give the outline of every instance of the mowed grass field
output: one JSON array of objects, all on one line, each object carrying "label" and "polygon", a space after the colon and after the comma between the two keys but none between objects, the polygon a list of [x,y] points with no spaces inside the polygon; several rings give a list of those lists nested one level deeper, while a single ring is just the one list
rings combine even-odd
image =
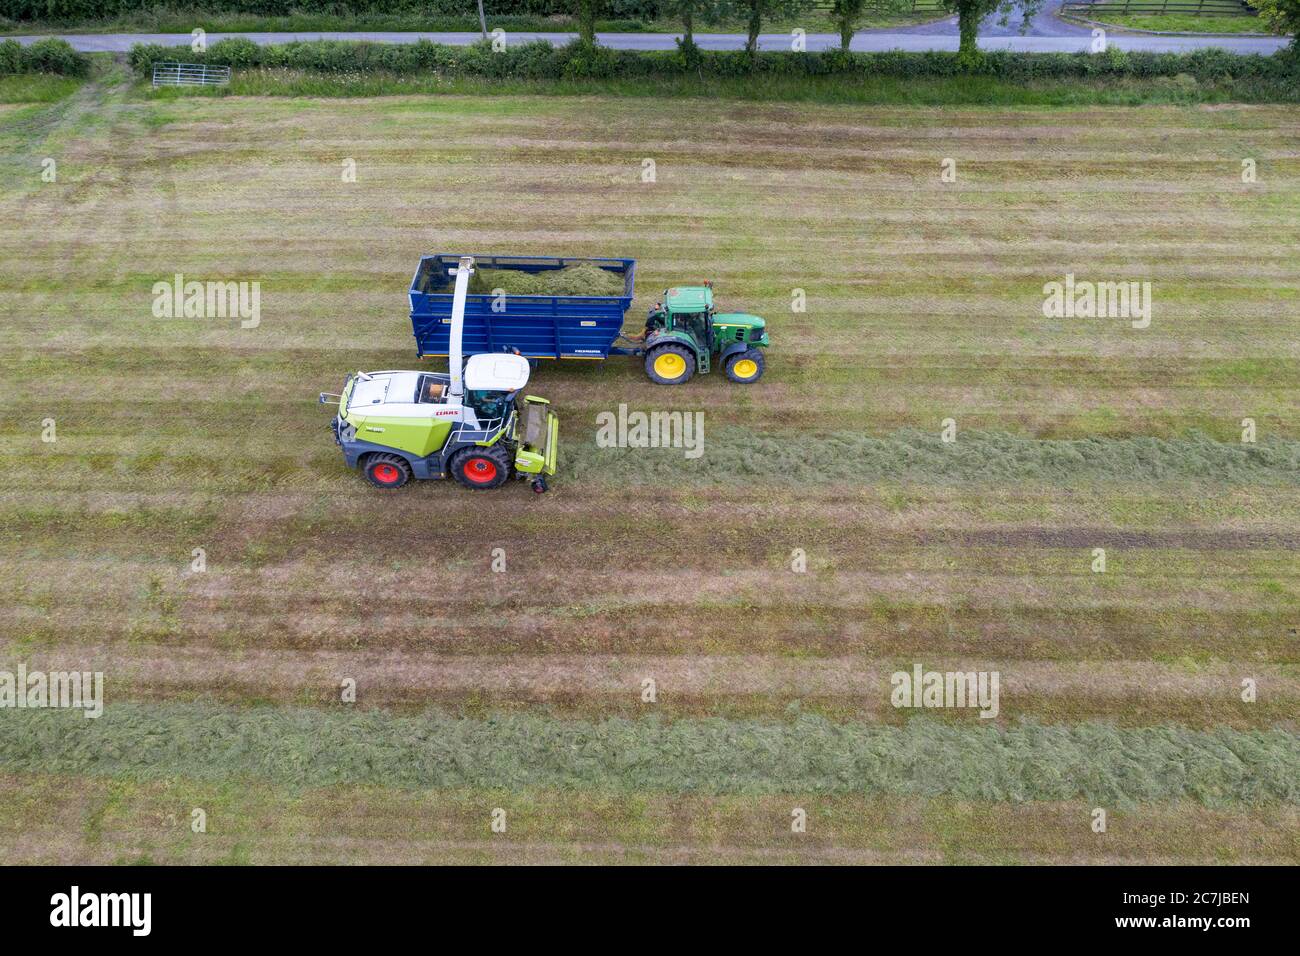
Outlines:
[{"label": "mowed grass field", "polygon": [[[1300,859],[1300,334],[1300,121],[1293,107],[1244,106],[994,110],[818,106],[594,97],[150,98],[108,78],[55,103],[11,104],[0,113],[0,347],[3,351],[0,668],[103,670],[105,716],[0,710],[0,841],[9,860],[39,862],[1295,862]],[[562,470],[545,497],[518,483],[488,495],[433,481],[382,494],[345,469],[315,399],[354,369],[417,367],[404,294],[419,256],[439,251],[636,257],[638,297],[628,330],[668,284],[712,280],[720,306],[765,315],[773,338],[764,380],[745,388],[713,373],[674,390],[651,385],[635,360],[541,365],[528,389],[551,399],[562,417]],[[999,672],[1000,714],[891,707],[891,673],[925,669]],[[704,412],[705,452],[596,448],[596,415],[618,408]],[[185,279],[260,282],[262,320],[154,318],[152,285]],[[1152,321],[1043,317],[1043,285],[1076,280],[1152,282]]]}]

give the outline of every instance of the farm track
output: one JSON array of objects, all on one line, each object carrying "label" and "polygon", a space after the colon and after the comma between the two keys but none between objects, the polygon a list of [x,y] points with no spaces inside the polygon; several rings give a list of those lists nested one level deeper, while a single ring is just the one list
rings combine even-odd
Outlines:
[{"label": "farm track", "polygon": [[[999,670],[1005,685],[997,721],[945,713],[946,726],[1082,723],[1295,732],[1300,673],[1298,410],[1300,190],[1295,111],[1271,107],[1040,110],[898,109],[577,99],[416,97],[361,101],[251,99],[148,101],[110,85],[0,127],[0,138],[59,156],[57,184],[9,180],[1,190],[0,344],[4,349],[0,569],[13,584],[0,614],[0,666],[103,668],[111,702],[163,708],[208,700],[235,713],[255,704],[336,712],[338,680],[354,676],[366,714],[546,714],[558,721],[644,716],[640,680],[656,677],[662,718],[784,719],[794,708],[846,722],[906,727],[911,716],[887,703],[894,669]],[[1149,801],[1128,809],[1122,839],[1090,834],[1084,803],[800,797],[820,824],[792,843],[785,797],[439,792],[439,812],[386,786],[303,791],[274,784],[21,773],[1,777],[0,843],[22,860],[434,861],[1185,862],[1295,862],[1295,805]],[[712,376],[677,391],[650,386],[632,361],[580,368],[542,366],[534,387],[561,409],[566,472],[541,501],[515,487],[484,498],[437,483],[381,498],[343,470],[312,398],[354,368],[414,365],[403,290],[419,253],[463,250],[637,256],[639,312],[673,279],[712,278],[726,304],[768,315],[775,340],[767,379],[745,391]],[[595,415],[618,406],[704,412],[705,458],[594,448]],[[1042,286],[1065,277],[1151,280],[1156,291],[1152,324],[1043,318]],[[154,319],[149,289],[175,275],[262,282],[262,322]],[[164,821],[205,802],[221,809],[207,843]],[[486,831],[486,811],[506,803],[532,821],[498,842]],[[910,472],[861,466],[866,453],[914,456]],[[936,442],[941,420],[960,423],[951,463]],[[958,182],[940,183],[939,162],[956,156]],[[1257,159],[1258,183],[1240,182],[1244,156]],[[638,181],[645,156],[657,160],[657,182]],[[58,421],[58,442],[39,441],[44,418]],[[1240,700],[1242,678],[1258,681],[1258,702]],[[343,159],[357,160],[357,183],[339,181]],[[1246,416],[1259,428],[1254,447],[1239,441]],[[791,289],[804,288],[809,311],[791,312]],[[508,571],[489,571],[498,546]]]}]

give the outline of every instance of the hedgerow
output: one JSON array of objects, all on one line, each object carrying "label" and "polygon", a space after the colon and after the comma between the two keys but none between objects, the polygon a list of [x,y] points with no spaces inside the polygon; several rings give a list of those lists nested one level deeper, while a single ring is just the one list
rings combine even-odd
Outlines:
[{"label": "hedgerow", "polygon": [[90,57],[76,51],[65,41],[48,37],[24,47],[15,40],[0,41],[0,74],[43,73],[78,77],[87,75],[90,67]]},{"label": "hedgerow", "polygon": [[1300,59],[1282,52],[1271,56],[1233,54],[1215,48],[1180,54],[1121,51],[1113,48],[1104,54],[989,51],[975,67],[963,67],[954,52],[786,52],[702,51],[689,59],[679,51],[618,50],[577,42],[557,48],[542,40],[516,44],[495,53],[487,41],[460,48],[423,41],[408,45],[334,41],[306,41],[259,47],[243,37],[216,42],[204,53],[193,53],[189,47],[134,46],[130,53],[130,63],[141,76],[149,75],[154,63],[162,61],[198,62],[246,68],[281,68],[324,73],[384,73],[403,75],[426,73],[508,79],[598,79],[643,78],[695,74],[717,77],[770,76],[813,77],[821,76],[948,77],[975,74],[1010,80],[1187,77],[1200,81],[1253,79],[1300,81]]},{"label": "hedgerow", "polygon": [[[0,17],[16,21],[82,22],[162,9],[190,9],[201,6],[204,15],[249,14],[268,16],[286,16],[315,13],[356,15],[377,14],[463,15],[474,8],[461,0],[207,0],[201,4],[185,0],[168,3],[163,0],[0,0]],[[494,15],[520,15],[543,16],[573,14],[572,0],[492,0],[489,11]],[[660,0],[605,0],[606,13],[611,17],[654,18],[660,14]]]}]

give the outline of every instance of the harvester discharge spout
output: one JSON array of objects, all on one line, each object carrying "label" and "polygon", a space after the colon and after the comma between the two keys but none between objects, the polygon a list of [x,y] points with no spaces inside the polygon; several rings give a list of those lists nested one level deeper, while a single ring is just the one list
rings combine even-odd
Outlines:
[{"label": "harvester discharge spout", "polygon": [[463,363],[462,344],[466,298],[470,276],[474,271],[473,267],[474,261],[472,256],[461,257],[457,266],[452,310],[449,349],[449,391],[451,399],[458,403],[463,399]]}]

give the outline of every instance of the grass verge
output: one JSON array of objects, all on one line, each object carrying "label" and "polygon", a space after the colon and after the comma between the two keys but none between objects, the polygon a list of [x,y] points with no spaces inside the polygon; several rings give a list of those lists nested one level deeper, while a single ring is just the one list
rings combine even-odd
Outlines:
[{"label": "grass verge", "polygon": [[0,104],[54,103],[65,98],[78,90],[86,82],[81,79],[43,74],[16,75],[0,76]]},{"label": "grass verge", "polygon": [[1100,14],[1096,16],[1107,24],[1136,29],[1163,32],[1217,34],[1231,34],[1248,33],[1269,34],[1268,30],[1258,16],[1214,16],[1174,15],[1131,16]]},{"label": "grass verge", "polygon": [[237,72],[229,86],[221,89],[175,88],[153,91],[143,82],[139,89],[158,100],[210,96],[370,97],[413,94],[585,96],[598,95],[645,98],[724,98],[733,100],[895,106],[1062,107],[1219,103],[1287,103],[1300,101],[1300,89],[1293,84],[1261,80],[1233,80],[1199,81],[1187,75],[1144,79],[1016,81],[985,77],[899,79],[891,77],[801,77],[699,78],[537,80],[379,74],[330,75],[287,69],[257,69]]}]

